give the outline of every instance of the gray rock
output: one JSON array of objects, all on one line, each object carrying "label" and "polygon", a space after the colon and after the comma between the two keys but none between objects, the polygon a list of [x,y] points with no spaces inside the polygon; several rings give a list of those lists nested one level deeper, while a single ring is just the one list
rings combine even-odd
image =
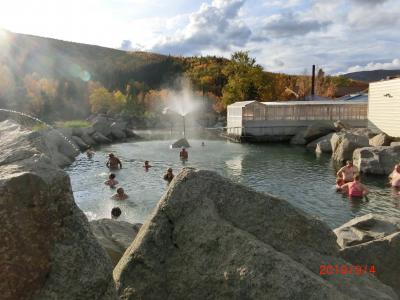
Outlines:
[{"label": "gray rock", "polygon": [[114,277],[119,295],[123,299],[366,299],[397,299],[396,293],[370,275],[349,277],[343,280],[343,275],[319,276],[320,264],[347,264],[344,260],[338,257],[338,249],[333,232],[323,223],[294,208],[286,201],[253,191],[245,187],[235,184],[213,172],[185,169],[175,177],[150,218],[142,227],[134,241],[126,251],[114,270]]},{"label": "gray rock", "polygon": [[[357,229],[350,239],[357,243],[353,246],[345,247],[340,251],[340,255],[345,259],[355,265],[369,266],[373,265],[376,271],[375,276],[382,282],[392,287],[400,297],[400,219],[393,219],[385,218],[370,214],[366,216],[360,217],[355,220],[350,221],[348,226],[342,225],[339,233],[341,236],[344,228]],[[359,235],[366,235],[370,238],[368,242],[360,242]]]},{"label": "gray rock", "polygon": [[172,148],[183,148],[181,147],[189,148],[190,146],[190,145],[186,138],[181,138],[183,139],[180,139],[171,145]]},{"label": "gray rock", "polygon": [[98,115],[93,121],[92,127],[96,132],[100,133],[105,136],[109,136],[111,133],[111,125],[114,121],[104,116]]},{"label": "gray rock", "polygon": [[127,222],[109,219],[102,219],[98,220],[90,221],[90,226],[93,233],[101,245],[106,250],[112,261],[114,266],[116,265],[126,250],[130,245],[136,236],[142,224],[139,223],[133,224]]},{"label": "gray rock", "polygon": [[127,137],[125,131],[128,123],[124,122],[119,123],[113,122],[110,127],[111,131],[110,136],[111,134],[111,137],[117,140],[124,139]]},{"label": "gray rock", "polygon": [[333,123],[333,125],[336,131],[347,130],[351,128],[351,126],[339,120]]},{"label": "gray rock", "polygon": [[81,151],[85,150],[89,148],[89,145],[84,142],[80,137],[76,136],[72,136],[71,139],[79,148]]},{"label": "gray rock", "polygon": [[348,160],[353,160],[353,153],[355,149],[368,146],[370,141],[366,135],[357,135],[352,133],[346,132],[333,133],[331,140],[332,154],[333,160],[337,162],[342,162]]},{"label": "gray rock", "polygon": [[388,175],[393,171],[394,165],[400,161],[400,146],[384,146],[380,147],[366,147],[354,150],[353,161],[354,165],[363,173],[371,174],[375,174]]},{"label": "gray rock", "polygon": [[381,133],[377,135],[369,140],[369,145],[372,146],[376,147],[381,146],[389,146],[392,140],[392,138],[386,134],[385,133]]},{"label": "gray rock", "polygon": [[111,261],[90,231],[87,219],[74,202],[68,175],[54,164],[53,159],[46,154],[47,148],[45,140],[41,134],[33,134],[11,122],[2,122],[0,126],[0,234],[2,242],[0,248],[0,293],[3,299],[117,299],[111,274],[112,270]]},{"label": "gray rock", "polygon": [[328,124],[322,123],[320,124],[315,124],[308,126],[304,133],[304,138],[306,141],[308,143],[314,140],[327,135],[328,134],[335,131],[335,126],[334,128],[333,124]]},{"label": "gray rock", "polygon": [[333,133],[331,133],[327,135],[319,138],[319,139],[313,141],[308,144],[307,143],[307,148],[314,150],[318,153],[330,153],[332,152],[331,139],[333,135]]},{"label": "gray rock", "polygon": [[90,136],[94,139],[94,140],[96,143],[103,144],[111,143],[112,141],[101,133],[99,132],[96,132]]},{"label": "gray rock", "polygon": [[337,242],[341,248],[356,245],[373,240],[378,238],[382,238],[389,235],[394,233],[400,231],[400,219],[384,217],[379,215],[373,214],[368,214],[363,216],[354,218],[348,222],[337,228],[333,230],[337,237]]},{"label": "gray rock", "polygon": [[84,133],[81,135],[81,139],[88,145],[93,146],[97,144],[97,143],[89,134],[85,133]]},{"label": "gray rock", "polygon": [[82,128],[82,135],[85,134],[90,135],[94,134],[96,130],[92,127],[88,127],[86,128]]},{"label": "gray rock", "polygon": [[290,141],[290,144],[295,145],[306,145],[307,143],[307,142],[304,137],[305,130],[303,129],[301,130],[299,130],[296,135],[293,136]]},{"label": "gray rock", "polygon": [[400,142],[392,142],[391,141],[390,146],[400,146]]}]

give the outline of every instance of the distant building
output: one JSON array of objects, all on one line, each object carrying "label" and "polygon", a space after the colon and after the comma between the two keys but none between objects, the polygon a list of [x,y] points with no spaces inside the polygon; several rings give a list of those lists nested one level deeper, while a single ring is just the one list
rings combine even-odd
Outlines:
[{"label": "distant building", "polygon": [[334,100],[290,101],[268,102],[249,101],[237,102],[227,107],[227,134],[232,137],[242,140],[271,141],[288,140],[300,130],[310,125],[317,123],[330,123],[337,120],[345,121],[346,123],[356,127],[365,127],[367,123],[368,98],[361,98],[352,100]]},{"label": "distant building", "polygon": [[400,78],[370,83],[369,90],[368,124],[369,128],[377,132],[384,132],[391,136],[400,137]]}]

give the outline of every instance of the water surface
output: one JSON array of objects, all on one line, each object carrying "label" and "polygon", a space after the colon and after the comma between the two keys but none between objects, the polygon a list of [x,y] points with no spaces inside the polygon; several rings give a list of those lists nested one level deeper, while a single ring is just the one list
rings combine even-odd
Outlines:
[{"label": "water surface", "polygon": [[[354,217],[372,212],[388,216],[400,216],[400,197],[393,194],[391,188],[386,187],[387,178],[381,177],[361,177],[371,191],[367,201],[352,201],[334,190],[335,170],[329,156],[316,157],[314,153],[302,147],[278,144],[261,145],[247,144],[239,144],[218,140],[205,140],[205,147],[201,147],[202,140],[189,140],[192,146],[189,150],[189,161],[184,165],[201,169],[213,170],[234,181],[248,186],[258,191],[268,193],[285,199],[295,206],[325,221],[333,228],[340,225]],[[119,206],[123,212],[122,219],[133,223],[145,221],[166,189],[166,184],[162,177],[168,167],[172,167],[177,174],[183,166],[179,158],[179,149],[170,149],[169,145],[175,140],[152,140],[110,145],[97,149],[96,155],[90,160],[81,154],[67,170],[71,178],[72,186],[76,202],[90,219],[109,218],[112,207]],[[109,173],[105,165],[108,152],[114,152],[123,162],[123,169],[116,172],[117,178],[129,196],[128,201],[116,201],[109,198],[116,192],[103,184]],[[149,160],[153,167],[146,173],[143,167],[144,160]]]}]

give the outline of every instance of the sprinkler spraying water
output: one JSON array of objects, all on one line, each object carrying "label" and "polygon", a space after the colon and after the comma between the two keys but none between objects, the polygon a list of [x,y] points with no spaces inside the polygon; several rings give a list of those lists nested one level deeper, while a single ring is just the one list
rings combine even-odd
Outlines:
[{"label": "sprinkler spraying water", "polygon": [[79,153],[80,151],[73,143],[73,142],[64,135],[58,130],[52,126],[41,120],[35,117],[25,113],[13,110],[7,109],[1,109],[0,107],[0,112],[3,112],[12,114],[20,116],[26,118],[30,119],[43,125],[57,133],[60,137],[61,137],[73,148],[75,152]]}]

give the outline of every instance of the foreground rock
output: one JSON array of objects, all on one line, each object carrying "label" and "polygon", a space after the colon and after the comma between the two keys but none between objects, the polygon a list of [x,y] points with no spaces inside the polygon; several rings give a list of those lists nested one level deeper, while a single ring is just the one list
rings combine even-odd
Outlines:
[{"label": "foreground rock", "polygon": [[171,182],[168,190],[159,203],[151,218],[143,225],[133,243],[127,250],[113,271],[120,299],[366,299],[398,299],[394,291],[369,275],[343,278],[343,275],[320,275],[320,266],[328,264],[347,264],[338,255],[338,249],[334,233],[323,223],[299,211],[283,200],[255,192],[221,177],[214,172],[185,169]]},{"label": "foreground rock", "polygon": [[98,220],[90,221],[90,226],[93,233],[99,242],[107,252],[110,257],[112,261],[114,266],[116,265],[126,250],[132,242],[136,236],[142,224],[139,223],[133,224],[127,222],[114,220],[110,219],[102,219]]},{"label": "foreground rock", "polygon": [[[377,278],[384,283],[392,287],[400,297],[400,219],[394,219],[384,218],[370,214],[365,216],[357,218],[343,225],[339,231],[338,240],[343,238],[343,228],[356,229],[352,233],[353,238],[347,238],[347,245],[351,241],[354,246],[343,248],[340,253],[343,258],[355,265],[369,266],[374,265]],[[359,237],[368,237],[368,242],[362,242],[366,238]]]},{"label": "foreground rock", "polygon": [[180,139],[171,145],[172,148],[183,148],[181,147],[189,148],[190,146],[190,145],[186,138],[181,138],[183,139]]},{"label": "foreground rock", "polygon": [[115,288],[111,277],[112,268],[111,261],[90,231],[86,217],[76,205],[73,199],[69,178],[66,173],[57,167],[52,161],[45,141],[39,133],[31,133],[10,121],[0,122],[0,234],[1,238],[0,255],[0,293],[2,299],[116,299]]},{"label": "foreground rock", "polygon": [[390,174],[393,170],[394,166],[400,161],[400,146],[384,146],[380,147],[366,147],[354,150],[353,159],[354,164],[361,172],[371,174],[375,174],[386,175]]}]

